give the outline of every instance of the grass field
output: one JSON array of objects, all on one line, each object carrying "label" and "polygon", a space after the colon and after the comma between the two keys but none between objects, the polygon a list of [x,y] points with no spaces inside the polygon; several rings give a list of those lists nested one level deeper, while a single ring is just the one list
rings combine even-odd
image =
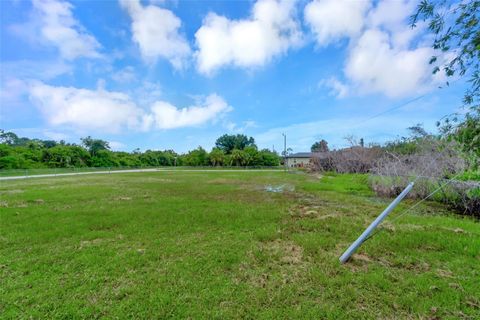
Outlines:
[{"label": "grass field", "polygon": [[[375,197],[366,185],[366,177],[355,175],[328,175],[323,177],[277,172],[166,172],[61,177],[0,182],[0,318],[20,318],[280,318],[478,318],[480,314],[480,225],[478,221],[449,214],[442,206],[432,203],[421,206],[415,214],[407,215],[392,224],[387,221],[377,235],[365,243],[349,263],[340,266],[337,258],[390,201]],[[280,193],[266,192],[264,187],[286,185],[286,191]],[[399,209],[408,207],[412,203],[406,200]]]},{"label": "grass field", "polygon": [[[218,167],[206,166],[174,166],[176,167],[168,166],[160,166],[158,167],[80,167],[58,168],[40,168],[18,169],[6,169],[0,170],[0,178],[11,177],[31,177],[41,175],[54,175],[87,173],[104,172],[116,172],[140,169],[141,170],[172,170],[179,171],[184,170],[188,171],[195,170],[213,170],[217,171],[222,170],[232,170],[259,169],[259,167],[234,167],[222,166]],[[283,167],[279,166],[275,167],[262,167],[263,169],[272,170],[283,170]]]}]

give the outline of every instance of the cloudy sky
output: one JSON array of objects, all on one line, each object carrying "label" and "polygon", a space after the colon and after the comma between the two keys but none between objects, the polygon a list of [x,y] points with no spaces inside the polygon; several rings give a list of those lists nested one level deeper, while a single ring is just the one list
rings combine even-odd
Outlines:
[{"label": "cloudy sky", "polygon": [[428,61],[433,54],[430,36],[422,25],[415,29],[408,27],[408,19],[417,5],[416,1],[391,0],[375,1],[306,0],[210,1],[113,0],[109,1],[18,0],[1,2],[1,56],[0,127],[25,136],[79,142],[79,138],[88,135],[110,141],[113,149],[130,151],[134,149],[173,149],[183,152],[201,145],[211,149],[217,136],[226,133],[242,133],[254,136],[259,147],[280,149],[283,144],[282,132],[287,133],[289,146],[295,151],[307,151],[314,141],[323,138],[333,146],[340,147],[346,144],[344,137],[351,134],[368,142],[382,142],[405,134],[406,127],[422,122],[427,129],[434,130],[435,121],[459,108],[465,84],[458,80],[447,88],[441,75],[432,75]]}]

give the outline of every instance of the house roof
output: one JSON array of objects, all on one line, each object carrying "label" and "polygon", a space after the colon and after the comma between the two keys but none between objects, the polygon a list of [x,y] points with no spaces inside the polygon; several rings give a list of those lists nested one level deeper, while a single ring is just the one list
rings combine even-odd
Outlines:
[{"label": "house roof", "polygon": [[310,152],[299,152],[297,153],[291,154],[286,157],[288,158],[310,158],[314,155]]}]

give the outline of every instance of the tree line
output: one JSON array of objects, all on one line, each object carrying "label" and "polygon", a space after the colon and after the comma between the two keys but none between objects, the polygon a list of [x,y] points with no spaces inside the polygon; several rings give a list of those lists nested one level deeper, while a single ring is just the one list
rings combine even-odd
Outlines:
[{"label": "tree line", "polygon": [[259,150],[255,143],[254,138],[240,134],[234,135],[225,134],[217,139],[214,148],[209,152],[200,146],[186,153],[178,153],[172,150],[148,150],[141,152],[138,148],[131,152],[112,151],[107,141],[90,137],[81,138],[79,144],[62,141],[34,139],[19,136],[12,132],[6,132],[0,129],[0,169],[58,168],[85,167],[143,167],[166,166],[279,166],[281,157],[275,152],[265,149]]}]

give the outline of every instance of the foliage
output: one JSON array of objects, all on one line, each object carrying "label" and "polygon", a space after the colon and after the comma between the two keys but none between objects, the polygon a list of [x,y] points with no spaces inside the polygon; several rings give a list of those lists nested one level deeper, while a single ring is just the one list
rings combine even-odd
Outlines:
[{"label": "foliage", "polygon": [[[442,69],[447,77],[468,75],[471,86],[464,95],[464,103],[470,105],[477,102],[480,94],[480,67],[479,63],[480,53],[480,1],[476,0],[458,1],[452,2],[444,0],[422,0],[418,6],[417,11],[411,18],[411,23],[414,27],[418,21],[427,21],[429,30],[435,35],[433,44],[433,48],[441,53],[443,58],[448,57],[447,62],[442,65],[438,64],[441,59],[437,56],[433,56],[430,61],[434,68],[433,73],[437,73]],[[444,55],[447,51],[450,55]]]},{"label": "foliage", "polygon": [[231,153],[232,165],[239,166],[243,166],[247,165],[249,155],[244,151],[239,149],[233,149]]},{"label": "foliage", "polygon": [[258,161],[259,162],[254,165],[267,166],[272,167],[281,165],[280,164],[280,159],[277,153],[271,151],[267,149],[262,149],[258,154]]},{"label": "foliage", "polygon": [[139,162],[145,166],[171,166],[175,165],[175,159],[178,155],[172,151],[155,151],[147,150],[147,151],[138,155]]},{"label": "foliage", "polygon": [[454,136],[455,140],[461,144],[462,151],[466,154],[469,161],[473,169],[479,169],[480,163],[480,114],[467,114],[465,119],[457,128],[456,132]]},{"label": "foliage", "polygon": [[40,147],[51,148],[59,144],[65,144],[64,141],[57,142],[53,140],[30,139],[26,137],[18,137],[18,135],[12,132],[6,132],[2,129],[0,129],[0,144],[5,144],[11,146],[21,146],[36,145]]},{"label": "foliage", "polygon": [[224,134],[215,141],[215,146],[220,149],[226,154],[231,154],[234,149],[242,150],[249,146],[255,146],[255,142],[253,138],[242,134],[232,135]]},{"label": "foliage", "polygon": [[114,153],[108,151],[108,150],[103,149],[95,152],[95,153],[92,157],[90,163],[92,167],[112,167],[119,166],[119,163]]},{"label": "foliage", "polygon": [[225,161],[225,156],[224,152],[221,149],[217,148],[213,148],[209,155],[209,161],[211,165],[216,166],[222,165]]},{"label": "foliage", "polygon": [[480,171],[476,170],[478,171],[466,171],[458,177],[458,180],[469,181],[480,181]]},{"label": "foliage", "polygon": [[278,166],[280,161],[277,154],[266,149],[258,151],[253,139],[242,135],[232,136],[224,135],[216,141],[230,141],[232,137],[237,145],[242,146],[242,149],[234,149],[230,154],[226,154],[222,148],[216,147],[209,153],[201,147],[180,155],[172,150],[148,150],[142,153],[138,148],[130,152],[116,152],[109,150],[109,142],[99,139],[95,139],[89,136],[81,139],[82,145],[68,144],[63,141],[58,142],[47,140],[20,138],[14,133],[1,130],[0,135],[0,169],[54,168],[93,167],[115,167],[119,166],[128,167],[189,166]]},{"label": "foliage", "polygon": [[422,151],[422,149],[428,148],[442,137],[433,135],[425,130],[422,124],[418,124],[406,129],[409,131],[409,136],[399,138],[395,140],[386,142],[385,145],[385,150],[392,153],[403,155],[411,155]]},{"label": "foliage", "polygon": [[42,160],[48,167],[84,167],[88,166],[91,162],[91,157],[89,153],[83,148],[79,146],[67,146],[57,145],[57,146],[47,149],[43,151]]},{"label": "foliage", "polygon": [[189,166],[205,166],[209,165],[208,160],[208,154],[203,148],[199,146],[198,148],[190,151],[185,155],[182,157],[182,161],[184,165]]},{"label": "foliage", "polygon": [[[427,198],[433,200],[443,203],[456,210],[459,214],[475,216],[480,219],[480,183],[471,181],[460,181],[433,177],[431,178],[422,178],[416,181],[414,189],[407,196],[411,198],[422,199]],[[400,193],[413,178],[408,176],[380,176],[374,175],[370,177],[370,184],[375,193],[379,196],[395,197]]]},{"label": "foliage", "polygon": [[433,73],[443,70],[447,77],[467,77],[470,84],[464,95],[463,102],[468,111],[465,116],[452,115],[437,124],[442,127],[443,132],[451,136],[462,144],[463,148],[474,167],[478,167],[479,161],[480,145],[480,60],[480,1],[476,0],[456,1],[452,2],[444,0],[422,0],[417,8],[417,12],[411,17],[411,23],[414,27],[418,21],[427,21],[429,30],[435,35],[433,47],[440,54],[431,58],[430,63],[434,66]]},{"label": "foliage", "polygon": [[92,156],[96,155],[98,151],[103,150],[108,150],[110,149],[109,144],[108,142],[100,139],[94,139],[89,136],[88,137],[82,138],[81,139],[82,143]]},{"label": "foliage", "polygon": [[311,152],[328,152],[329,150],[328,143],[326,140],[322,139],[322,140],[315,142],[311,147]]}]

